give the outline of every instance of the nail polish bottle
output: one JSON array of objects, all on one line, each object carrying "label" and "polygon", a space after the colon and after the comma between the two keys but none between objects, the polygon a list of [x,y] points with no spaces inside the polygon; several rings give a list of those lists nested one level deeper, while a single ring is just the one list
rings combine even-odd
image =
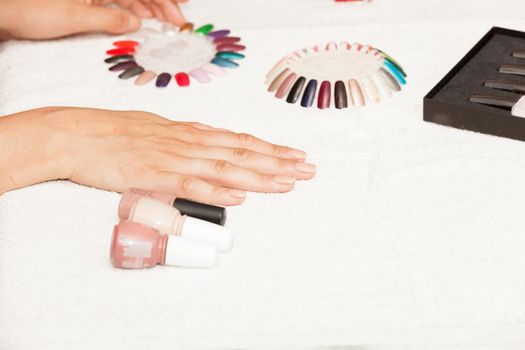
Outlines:
[{"label": "nail polish bottle", "polygon": [[119,207],[119,217],[122,219],[128,219],[131,209],[138,200],[143,197],[155,199],[165,203],[179,210],[183,214],[220,225],[224,225],[226,220],[226,208],[205,204],[179,198],[169,193],[131,188],[124,192],[121,199]]},{"label": "nail polish bottle", "polygon": [[215,246],[219,251],[226,252],[232,249],[233,239],[231,232],[222,226],[214,224],[198,219],[183,215],[175,208],[165,203],[149,198],[140,198],[132,207],[128,220],[134,222],[149,226],[159,231],[160,234],[167,235],[175,235],[183,238],[203,242]]},{"label": "nail polish bottle", "polygon": [[153,267],[157,265],[164,265],[182,267],[190,267],[207,268],[214,267],[217,263],[217,250],[212,246],[174,236],[161,235],[154,229],[140,224],[127,221],[122,221],[114,227],[110,250],[110,258],[112,263],[115,267],[129,269],[139,269]]}]

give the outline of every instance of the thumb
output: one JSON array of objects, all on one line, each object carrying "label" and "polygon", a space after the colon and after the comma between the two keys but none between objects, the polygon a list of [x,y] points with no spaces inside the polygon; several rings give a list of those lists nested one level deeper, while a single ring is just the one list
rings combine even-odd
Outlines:
[{"label": "thumb", "polygon": [[120,34],[129,32],[133,32],[139,29],[141,25],[141,20],[136,16],[125,10],[117,8],[110,8],[101,6],[87,5],[82,5],[79,7],[78,20],[77,18],[78,31],[89,32],[87,31],[105,32],[113,34]]}]

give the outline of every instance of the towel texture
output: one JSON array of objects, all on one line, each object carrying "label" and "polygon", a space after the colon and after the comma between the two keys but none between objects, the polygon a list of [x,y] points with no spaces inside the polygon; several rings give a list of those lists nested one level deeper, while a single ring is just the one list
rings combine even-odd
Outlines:
[{"label": "towel texture", "polygon": [[[247,58],[237,70],[208,84],[194,84],[190,89],[142,87],[118,80],[101,60],[115,37],[93,35],[46,42],[11,42],[0,45],[0,115],[42,106],[63,105],[146,110],[179,120],[191,120],[252,133],[269,140],[307,150],[310,160],[318,164],[318,176],[309,183],[299,183],[290,195],[251,194],[244,206],[230,209],[228,226],[236,233],[232,254],[222,256],[218,268],[210,270],[159,268],[142,271],[125,271],[112,268],[108,255],[111,230],[117,219],[118,194],[53,181],[0,196],[0,349],[183,349],[189,347],[238,348],[271,345],[411,344],[413,348],[460,349],[517,349],[525,343],[525,195],[525,143],[442,127],[422,122],[422,100],[427,91],[494,25],[523,30],[524,0],[484,1],[443,1],[379,0],[364,4],[336,3],[330,0],[193,0],[185,7],[188,19],[198,24],[211,22],[239,34],[247,46]],[[403,64],[409,75],[408,88],[383,103],[357,110],[307,110],[277,100],[264,90],[264,75],[279,58],[294,50],[319,42],[359,41],[383,49]]]}]

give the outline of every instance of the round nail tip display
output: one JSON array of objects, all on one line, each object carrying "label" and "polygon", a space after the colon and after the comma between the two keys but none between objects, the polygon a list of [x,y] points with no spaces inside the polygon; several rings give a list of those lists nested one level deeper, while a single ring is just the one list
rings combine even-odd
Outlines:
[{"label": "round nail tip display", "polygon": [[[289,91],[286,101],[293,104],[300,100],[300,105],[305,108],[311,107],[316,102],[318,109],[328,109],[333,107],[340,110],[347,109],[351,107],[363,107],[369,104],[380,103],[385,99],[402,90],[402,86],[406,84],[406,73],[398,62],[382,51],[368,45],[344,41],[340,43],[332,42],[294,51],[275,64],[266,76],[266,83],[269,92],[274,93],[277,99],[282,99],[284,91]],[[293,83],[290,89],[291,81],[294,76],[301,77]]]},{"label": "round nail tip display", "polygon": [[[178,28],[164,22],[158,29],[149,26],[141,28],[138,32],[127,35],[125,39],[114,41],[112,49],[105,51],[108,56],[104,61],[112,65],[107,69],[112,72],[124,71],[117,76],[121,79],[128,79],[136,76],[135,85],[140,86],[145,85],[154,79],[157,88],[164,88],[170,84],[171,80],[180,87],[190,86],[190,77],[201,83],[208,83],[212,81],[210,75],[217,76],[227,76],[227,69],[239,67],[239,61],[245,58],[245,55],[239,52],[245,50],[245,46],[240,44],[241,38],[230,36],[231,31],[227,29],[214,30],[214,24],[207,24],[197,27],[189,21]],[[174,61],[170,55],[175,55]]]}]

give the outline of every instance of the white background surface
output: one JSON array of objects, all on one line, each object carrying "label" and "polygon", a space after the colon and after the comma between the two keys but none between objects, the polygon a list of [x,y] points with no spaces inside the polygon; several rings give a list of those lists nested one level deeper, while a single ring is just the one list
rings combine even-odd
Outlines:
[{"label": "white background surface", "polygon": [[[288,195],[251,195],[245,205],[230,210],[228,225],[236,234],[233,253],[223,256],[217,269],[207,271],[161,268],[144,271],[121,271],[111,267],[108,256],[111,229],[117,218],[118,195],[62,182],[47,183],[0,196],[0,349],[145,349],[181,349],[191,346],[224,348],[276,344],[411,344],[413,348],[460,349],[522,349],[525,344],[525,143],[442,127],[422,122],[422,96],[494,25],[524,30],[524,1],[440,1],[378,0],[369,4],[336,4],[329,0],[192,0],[185,14],[197,24],[211,22],[243,37],[248,57],[237,71],[208,85],[194,84],[190,89],[137,87],[107,72],[102,60],[114,37],[92,36],[49,42],[13,42],[0,46],[0,115],[46,105],[64,105],[146,110],[181,120],[193,120],[252,133],[273,141],[305,149],[319,168],[318,176],[311,183],[301,183]],[[263,87],[264,75],[281,56],[301,47],[334,40],[360,41],[381,48],[402,62],[410,77],[407,89],[385,103],[360,110],[307,110],[275,100]]]}]

